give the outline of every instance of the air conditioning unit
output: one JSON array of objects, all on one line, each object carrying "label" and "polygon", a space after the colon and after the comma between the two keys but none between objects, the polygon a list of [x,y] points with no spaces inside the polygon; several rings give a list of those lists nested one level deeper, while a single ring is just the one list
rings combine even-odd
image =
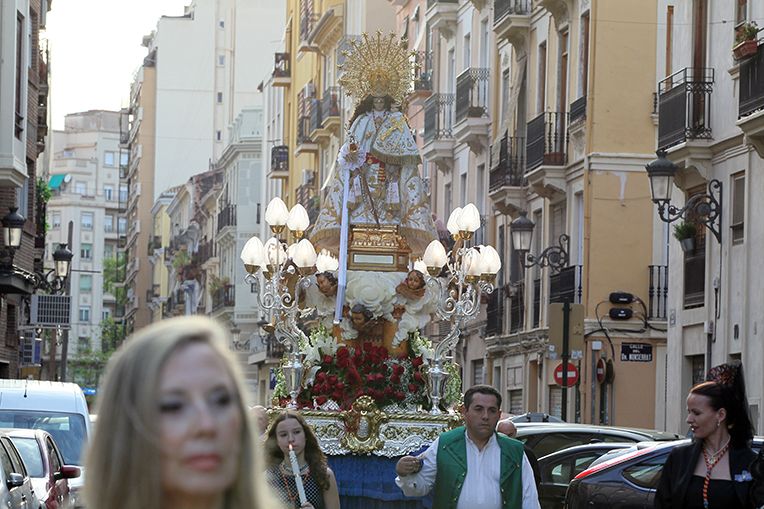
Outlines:
[{"label": "air conditioning unit", "polygon": [[306,83],[303,88],[303,97],[306,98],[311,98],[315,97],[315,86],[313,82],[312,81],[307,83]]},{"label": "air conditioning unit", "polygon": [[49,295],[31,294],[30,319],[30,325],[37,327],[55,327],[60,326],[67,329],[69,328],[70,320],[71,296],[67,295]]},{"label": "air conditioning unit", "polygon": [[315,179],[315,170],[305,169],[303,171],[303,177],[302,181],[303,185],[308,185],[313,183]]}]

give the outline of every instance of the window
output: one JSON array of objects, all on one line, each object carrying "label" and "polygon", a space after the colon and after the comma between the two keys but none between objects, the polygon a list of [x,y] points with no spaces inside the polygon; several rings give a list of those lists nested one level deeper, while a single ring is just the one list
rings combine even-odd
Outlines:
[{"label": "window", "polygon": [[661,455],[625,469],[622,474],[624,478],[638,486],[645,489],[656,489],[661,476],[663,466],[667,458],[667,454]]},{"label": "window", "polygon": [[732,238],[733,244],[744,243],[744,229],[745,207],[745,172],[741,172],[736,174],[732,175],[732,218],[731,222]]},{"label": "window", "polygon": [[222,139],[222,132],[221,130],[217,130],[216,133],[216,141],[221,141]]},{"label": "window", "polygon": [[452,208],[452,188],[450,182],[444,186],[444,202],[445,206],[444,217],[448,217],[451,212]]},{"label": "window", "polygon": [[588,84],[588,68],[589,38],[590,19],[589,12],[587,12],[581,16],[580,31],[580,50],[581,52],[579,60],[580,64],[579,89],[579,97],[585,96],[587,94]]},{"label": "window", "polygon": [[601,455],[599,453],[591,452],[587,452],[577,456],[569,456],[548,466],[542,473],[542,481],[546,482],[550,482],[554,484],[567,486],[573,478],[588,468],[591,463]]},{"label": "window", "polygon": [[104,259],[110,259],[114,257],[114,245],[108,243],[104,245]]},{"label": "window", "polygon": [[17,12],[16,35],[15,92],[15,137],[21,140],[21,135],[24,129],[24,99],[23,93],[26,89],[27,75],[23,65],[25,34],[25,19],[23,15]]},{"label": "window", "polygon": [[537,112],[542,113],[545,109],[546,67],[547,47],[546,42],[544,42],[538,46],[538,87],[537,91],[538,95],[537,102]]},{"label": "window", "polygon": [[218,25],[218,27],[222,29],[223,28],[225,27],[225,24],[224,20],[219,20]]},{"label": "window", "polygon": [[744,23],[747,19],[747,8],[748,0],[736,0],[737,5],[736,12],[736,26]]},{"label": "window", "polygon": [[88,306],[80,306],[79,311],[79,321],[82,323],[89,323],[90,321],[90,307]]},{"label": "window", "polygon": [[485,379],[484,374],[484,370],[483,359],[472,360],[472,385],[483,384]]},{"label": "window", "polygon": [[224,66],[225,64],[225,55],[218,55],[218,65],[220,66]]},{"label": "window", "polygon": [[80,248],[80,255],[81,259],[86,260],[90,260],[92,257],[92,244],[90,243],[81,243]]},{"label": "window", "polygon": [[[698,226],[694,242],[694,249],[684,253],[684,309],[702,307],[705,303],[706,254],[706,228],[702,226]],[[705,186],[699,186],[687,191],[687,200],[698,194],[705,194],[706,190]],[[701,218],[697,217],[694,211],[688,211],[686,218],[687,222],[700,225],[702,222]]]},{"label": "window", "polygon": [[122,217],[118,217],[118,234],[121,235],[125,234],[127,230],[127,222],[126,218]]},{"label": "window", "polygon": [[111,151],[108,151],[104,152],[104,166],[110,167],[114,167],[115,165],[115,152]]},{"label": "window", "polygon": [[58,212],[53,212],[51,216],[51,228],[54,229],[59,229],[61,225],[61,214]]},{"label": "window", "polygon": [[107,201],[111,201],[114,199],[113,194],[113,190],[114,192],[113,186],[109,185],[105,185],[104,188],[104,196]]},{"label": "window", "polygon": [[84,230],[93,230],[93,223],[94,217],[92,212],[81,212],[81,228]]},{"label": "window", "polygon": [[127,202],[128,198],[128,186],[125,184],[120,184],[119,189],[119,200],[122,204],[123,203]]},{"label": "window", "polygon": [[694,355],[692,356],[687,356],[690,363],[691,371],[691,385],[695,385],[704,381],[705,379],[705,355]]},{"label": "window", "polygon": [[467,174],[465,173],[460,175],[460,206],[462,207],[466,206],[467,202]]},{"label": "window", "polygon": [[104,309],[102,312],[102,320],[106,320],[110,318],[111,316],[111,311],[108,309]]},{"label": "window", "polygon": [[518,415],[524,413],[523,396],[523,389],[514,389],[507,391],[507,400],[508,398],[507,405],[508,411],[509,413]]},{"label": "window", "polygon": [[120,154],[120,166],[127,166],[129,162],[129,153],[126,151],[121,151]]},{"label": "window", "polygon": [[109,233],[113,232],[113,216],[111,215],[105,215],[104,218],[104,231],[105,233]]},{"label": "window", "polygon": [[217,103],[219,103],[219,104],[223,102],[223,93],[221,92],[217,92]]},{"label": "window", "polygon": [[63,158],[73,158],[74,156],[74,151],[71,149],[64,149],[63,152]]},{"label": "window", "polygon": [[78,181],[76,181],[74,187],[74,192],[75,194],[86,195],[87,193],[87,187],[86,182]]},{"label": "window", "polygon": [[80,292],[88,293],[92,291],[92,276],[88,274],[81,274],[79,277],[79,288]]},{"label": "window", "polygon": [[470,68],[471,64],[471,35],[469,34],[464,35],[463,44],[464,57],[463,64],[463,68],[466,69]]}]

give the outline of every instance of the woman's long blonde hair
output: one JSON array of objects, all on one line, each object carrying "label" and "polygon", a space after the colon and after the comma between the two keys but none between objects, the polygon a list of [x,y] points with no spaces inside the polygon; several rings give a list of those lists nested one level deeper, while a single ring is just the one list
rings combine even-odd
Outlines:
[{"label": "woman's long blonde hair", "polygon": [[157,393],[162,368],[173,353],[186,344],[199,342],[210,346],[225,362],[236,388],[236,400],[242,417],[241,452],[238,468],[238,476],[234,484],[225,494],[224,509],[269,509],[274,506],[268,497],[263,476],[263,467],[260,446],[245,404],[246,387],[239,366],[228,349],[226,335],[223,329],[211,319],[199,316],[168,319],[145,328],[127,340],[109,361],[97,401],[98,420],[86,457],[85,499],[87,507],[94,509],[162,509],[162,503],[158,397]]}]

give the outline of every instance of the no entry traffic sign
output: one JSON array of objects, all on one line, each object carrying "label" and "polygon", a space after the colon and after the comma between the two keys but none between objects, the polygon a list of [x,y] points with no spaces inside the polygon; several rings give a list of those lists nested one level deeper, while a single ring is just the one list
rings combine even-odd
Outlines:
[{"label": "no entry traffic sign", "polygon": [[[567,385],[564,387],[573,387],[578,381],[579,373],[576,367],[573,363],[567,362]],[[563,385],[563,365],[561,362],[555,369],[553,374],[555,383],[562,387]]]},{"label": "no entry traffic sign", "polygon": [[597,382],[601,384],[605,380],[606,374],[606,365],[605,360],[601,358],[597,361],[596,368],[596,378]]}]

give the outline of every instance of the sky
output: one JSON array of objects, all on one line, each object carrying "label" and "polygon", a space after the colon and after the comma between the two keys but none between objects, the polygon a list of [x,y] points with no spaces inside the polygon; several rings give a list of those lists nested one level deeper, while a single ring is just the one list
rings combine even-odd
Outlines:
[{"label": "sky", "polygon": [[141,45],[143,36],[156,29],[157,20],[163,15],[177,16],[183,14],[184,7],[192,0],[60,0],[54,0],[48,15],[45,36],[49,41],[51,66],[51,108],[54,129],[63,129],[65,114],[96,109],[116,110],[128,106],[130,87],[133,75],[141,64],[147,49]]}]

